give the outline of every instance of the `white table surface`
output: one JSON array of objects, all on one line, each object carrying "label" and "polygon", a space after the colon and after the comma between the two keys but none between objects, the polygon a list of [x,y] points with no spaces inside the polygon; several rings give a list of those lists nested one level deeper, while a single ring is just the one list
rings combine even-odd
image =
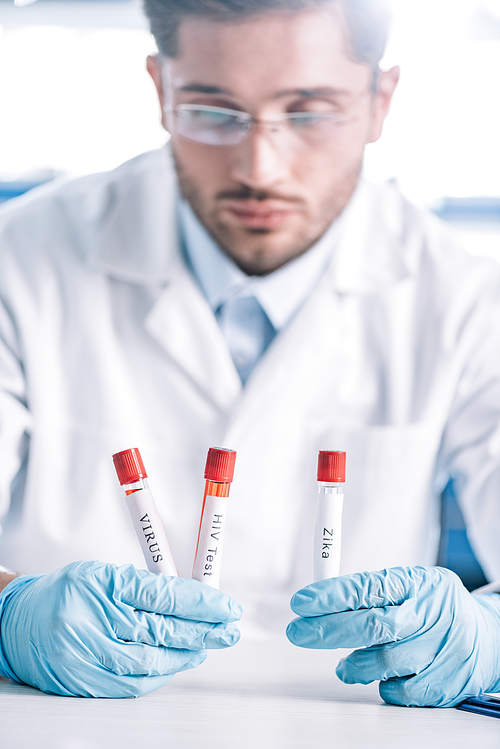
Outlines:
[{"label": "white table surface", "polygon": [[279,642],[241,643],[231,650],[212,652],[206,662],[198,669],[180,674],[167,686],[139,699],[114,700],[55,697],[0,678],[0,749],[177,749],[226,749],[230,747],[267,749],[324,748],[417,749],[500,749],[500,720],[450,709],[400,708],[384,704],[379,697],[376,683],[366,686],[342,684],[333,673],[340,651],[309,651],[296,648],[284,640]]}]

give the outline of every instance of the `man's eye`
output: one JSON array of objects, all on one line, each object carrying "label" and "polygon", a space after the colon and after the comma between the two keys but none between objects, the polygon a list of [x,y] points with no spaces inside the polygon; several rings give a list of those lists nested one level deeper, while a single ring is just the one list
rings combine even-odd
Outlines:
[{"label": "man's eye", "polygon": [[222,113],[206,111],[193,110],[189,113],[191,119],[198,124],[215,125],[215,126],[223,124],[227,121],[231,121],[233,116]]},{"label": "man's eye", "polygon": [[240,118],[236,112],[224,111],[206,108],[197,108],[193,107],[179,110],[179,115],[193,126],[200,128],[207,128],[228,129],[239,125]]},{"label": "man's eye", "polygon": [[292,113],[288,115],[289,122],[294,128],[298,129],[310,127],[314,126],[326,121],[335,119],[337,114],[331,113],[326,114],[303,112],[299,113]]}]

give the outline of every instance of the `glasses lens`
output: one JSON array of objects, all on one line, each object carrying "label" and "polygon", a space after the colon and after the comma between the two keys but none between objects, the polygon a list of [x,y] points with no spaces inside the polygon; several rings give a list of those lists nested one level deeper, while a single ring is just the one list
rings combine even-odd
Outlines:
[{"label": "glasses lens", "polygon": [[185,138],[201,143],[211,145],[235,145],[241,143],[251,125],[251,118],[247,115],[231,110],[215,107],[188,105],[179,105],[175,111],[178,133]]},{"label": "glasses lens", "polygon": [[309,129],[326,123],[327,122],[335,121],[335,116],[327,113],[326,115],[306,112],[298,112],[296,113],[287,114],[287,120],[292,128],[296,130]]},{"label": "glasses lens", "polygon": [[327,113],[323,114],[319,113],[297,112],[286,115],[286,120],[291,132],[300,138],[304,145],[314,146],[331,137],[336,129],[337,126],[345,122],[345,116],[335,113]]}]

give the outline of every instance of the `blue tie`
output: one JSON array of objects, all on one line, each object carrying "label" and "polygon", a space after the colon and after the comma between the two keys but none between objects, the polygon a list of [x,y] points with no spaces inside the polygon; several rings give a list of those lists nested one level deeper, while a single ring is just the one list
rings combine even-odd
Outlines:
[{"label": "blue tie", "polygon": [[215,313],[234,362],[243,384],[245,384],[253,369],[273,339],[276,332],[267,315],[258,301],[254,296],[243,296],[230,299],[223,303]]}]

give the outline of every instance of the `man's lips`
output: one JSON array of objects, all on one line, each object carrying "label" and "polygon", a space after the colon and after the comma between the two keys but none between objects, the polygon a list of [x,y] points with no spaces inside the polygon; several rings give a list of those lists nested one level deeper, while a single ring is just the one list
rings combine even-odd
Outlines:
[{"label": "man's lips", "polygon": [[297,206],[283,201],[274,200],[258,201],[245,200],[235,201],[225,200],[221,202],[221,207],[224,212],[229,213],[232,221],[238,225],[250,228],[270,229],[280,227],[289,219],[297,213]]}]

